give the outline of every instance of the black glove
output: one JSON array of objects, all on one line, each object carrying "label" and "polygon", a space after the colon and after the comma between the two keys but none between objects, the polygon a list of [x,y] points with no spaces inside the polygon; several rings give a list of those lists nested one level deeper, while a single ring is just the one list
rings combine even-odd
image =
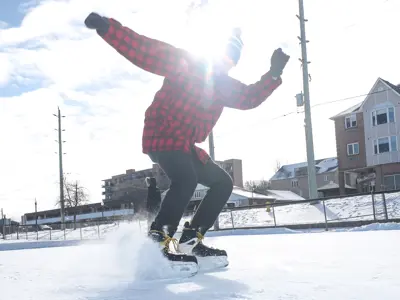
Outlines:
[{"label": "black glove", "polygon": [[99,15],[99,14],[93,12],[88,15],[84,22],[87,28],[92,29],[96,29],[99,34],[103,34],[107,33],[110,25],[108,19]]},{"label": "black glove", "polygon": [[281,48],[277,48],[274,52],[271,58],[271,62],[270,73],[273,77],[277,77],[281,76],[286,65],[290,57],[290,56],[284,53]]}]

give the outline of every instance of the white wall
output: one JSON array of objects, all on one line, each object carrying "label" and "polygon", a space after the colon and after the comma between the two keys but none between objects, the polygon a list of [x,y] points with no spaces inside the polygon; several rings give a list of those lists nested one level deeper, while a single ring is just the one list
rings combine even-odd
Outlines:
[{"label": "white wall", "polygon": [[[387,90],[388,86],[382,82],[378,82],[373,91],[378,93],[371,94],[366,100],[363,106],[365,136],[366,158],[368,167],[381,164],[393,163],[400,162],[400,153],[398,150],[400,147],[400,97],[394,90]],[[378,154],[374,154],[374,140],[382,137],[386,137],[389,136],[397,136],[397,151],[389,152]],[[372,119],[372,112],[377,109],[387,108],[388,107],[394,107],[395,122],[373,126]]]}]

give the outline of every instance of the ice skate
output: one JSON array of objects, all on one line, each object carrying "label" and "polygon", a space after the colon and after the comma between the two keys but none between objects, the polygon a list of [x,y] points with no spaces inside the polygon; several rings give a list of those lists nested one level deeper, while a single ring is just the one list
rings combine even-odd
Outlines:
[{"label": "ice skate", "polygon": [[[192,276],[196,274],[198,270],[198,266],[197,259],[194,255],[190,255],[185,253],[178,252],[178,244],[177,240],[167,235],[164,231],[160,230],[154,229],[154,222],[150,228],[148,235],[149,238],[158,243],[159,243],[160,249],[163,255],[170,263],[171,268],[175,271],[180,273],[186,276]],[[172,242],[172,247],[170,246]]]},{"label": "ice skate", "polygon": [[229,264],[226,251],[206,246],[203,242],[204,237],[199,231],[194,228],[191,228],[189,222],[185,222],[183,230],[181,237],[179,241],[179,250],[184,253],[194,255],[197,259],[199,267],[199,270],[203,272],[217,270],[225,267]]}]

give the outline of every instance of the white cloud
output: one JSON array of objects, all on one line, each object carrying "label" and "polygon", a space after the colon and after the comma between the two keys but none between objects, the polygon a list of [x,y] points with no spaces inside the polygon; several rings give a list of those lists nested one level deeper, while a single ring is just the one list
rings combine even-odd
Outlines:
[{"label": "white cloud", "polygon": [[[130,168],[140,169],[150,167],[151,161],[140,152],[144,112],[163,79],[141,71],[119,55],[93,32],[83,27],[83,20],[92,10],[116,19],[143,34],[181,45],[193,38],[184,28],[185,20],[183,14],[187,1],[176,2],[155,0],[139,1],[116,0],[112,1],[79,0],[61,1],[49,0],[26,6],[27,13],[20,27],[11,28],[0,25],[0,88],[15,86],[29,91],[13,97],[0,97],[0,180],[2,184],[0,204],[8,215],[18,215],[33,209],[33,198],[38,198],[39,209],[52,209],[58,193],[58,169],[56,133],[57,120],[53,115],[60,105],[63,114],[64,138],[64,167],[69,176],[80,179],[90,190],[91,201],[101,201],[101,180]],[[295,114],[272,121],[274,117],[296,110],[294,95],[302,90],[301,69],[297,58],[301,56],[297,38],[299,31],[297,3],[285,4],[280,1],[266,4],[258,1],[237,2],[237,21],[243,28],[245,48],[241,62],[231,75],[247,83],[255,82],[268,68],[272,51],[282,45],[292,57],[284,75],[284,84],[258,109],[244,112],[230,109],[225,111],[215,130],[216,159],[243,158],[245,178],[270,178],[276,158],[286,163],[306,160],[304,137],[303,114]],[[394,60],[400,50],[387,28],[394,28],[399,22],[395,13],[399,6],[391,0],[384,5],[379,1],[354,1],[350,3],[343,0],[329,3],[314,0],[306,2],[307,31],[311,79],[310,85],[312,105],[348,96],[366,93],[378,76],[398,82],[396,70],[400,69],[399,61]],[[314,144],[317,158],[336,155],[333,123],[328,117],[362,99],[345,102],[313,109]],[[233,12],[232,3],[224,1],[231,7],[226,14]],[[204,142],[201,147],[209,149]],[[373,24],[368,23],[373,15]],[[357,8],[362,4],[363,10]]]},{"label": "white cloud", "polygon": [[10,62],[8,57],[6,54],[0,53],[0,67],[1,65],[0,72],[0,87],[1,87],[7,84],[10,78],[10,75],[12,71],[13,67],[13,66]]},{"label": "white cloud", "polygon": [[0,20],[0,29],[4,29],[4,28],[8,27],[8,24],[4,21]]}]

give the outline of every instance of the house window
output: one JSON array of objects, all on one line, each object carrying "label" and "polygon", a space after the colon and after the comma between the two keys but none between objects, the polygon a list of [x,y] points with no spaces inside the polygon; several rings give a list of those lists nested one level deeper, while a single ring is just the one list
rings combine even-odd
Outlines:
[{"label": "house window", "polygon": [[392,123],[396,122],[395,121],[394,111],[394,107],[387,107],[389,108],[385,108],[372,111],[372,125],[375,126],[383,124]]},{"label": "house window", "polygon": [[385,137],[377,139],[373,141],[374,151],[374,155],[388,152],[392,152],[397,151],[397,136],[391,136],[389,137]]},{"label": "house window", "polygon": [[196,191],[194,194],[194,198],[198,199],[201,198],[201,192],[200,191]]},{"label": "house window", "polygon": [[385,190],[396,190],[400,189],[400,174],[396,174],[392,175],[384,176],[384,180]]},{"label": "house window", "polygon": [[294,187],[298,187],[298,180],[296,179],[291,181],[291,186]]},{"label": "house window", "polygon": [[324,180],[326,183],[329,179],[329,176],[327,175],[324,176]]},{"label": "house window", "polygon": [[349,156],[352,155],[358,155],[359,153],[359,143],[357,142],[358,143],[353,143],[347,144],[347,153]]},{"label": "house window", "polygon": [[352,115],[351,115],[345,118],[345,126],[346,130],[348,128],[356,127],[357,125],[356,115],[354,114]]}]

